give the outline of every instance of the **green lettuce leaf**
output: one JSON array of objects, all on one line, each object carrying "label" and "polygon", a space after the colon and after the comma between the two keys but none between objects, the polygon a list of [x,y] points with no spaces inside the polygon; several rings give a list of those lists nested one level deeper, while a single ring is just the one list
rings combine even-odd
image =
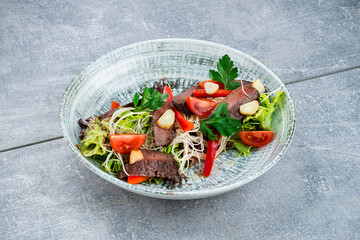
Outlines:
[{"label": "green lettuce leaf", "polygon": [[[280,111],[280,109],[284,107],[283,106],[285,101],[285,94],[283,91],[279,91],[278,93],[277,91],[275,98],[269,97],[265,94],[261,94],[259,98],[260,103],[261,102],[259,107],[256,113],[243,119],[243,125],[245,125],[248,127],[241,129],[244,131],[251,130],[255,130],[250,128],[252,124],[253,125],[258,125],[259,129],[266,130],[270,131],[274,119],[273,118],[276,113]],[[256,126],[253,126],[252,128],[256,128]]]},{"label": "green lettuce leaf", "polygon": [[237,156],[239,156],[243,155],[245,157],[250,155],[251,154],[250,149],[251,151],[252,146],[249,146],[243,143],[238,135],[239,134],[235,134],[229,141],[233,142],[234,146],[239,152]]},{"label": "green lettuce leaf", "polygon": [[263,129],[264,130],[270,130],[271,128],[271,124],[272,118],[271,116],[274,109],[267,108],[265,107],[259,106],[258,110],[257,111],[254,115],[248,116],[242,121],[246,124],[249,121],[257,122],[259,124],[259,128]]}]

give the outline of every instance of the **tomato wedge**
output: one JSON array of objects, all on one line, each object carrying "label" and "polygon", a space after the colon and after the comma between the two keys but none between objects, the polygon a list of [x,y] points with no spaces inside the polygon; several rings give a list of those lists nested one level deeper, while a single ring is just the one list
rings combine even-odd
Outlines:
[{"label": "tomato wedge", "polygon": [[258,147],[266,145],[272,140],[273,136],[273,131],[242,131],[244,132],[239,132],[240,137],[243,142],[248,145]]},{"label": "tomato wedge", "polygon": [[207,94],[204,89],[195,89],[194,92],[194,97],[206,98],[211,97],[225,97],[229,95],[232,91],[233,90],[227,90],[219,89],[216,93],[212,94]]},{"label": "tomato wedge", "polygon": [[190,111],[199,116],[207,116],[217,107],[218,103],[214,101],[207,99],[203,99],[192,97],[187,97],[186,103]]},{"label": "tomato wedge", "polygon": [[121,105],[117,102],[113,101],[112,102],[111,110],[112,110],[119,107]]},{"label": "tomato wedge", "polygon": [[148,180],[149,178],[150,180],[150,177],[140,176],[128,176],[128,183],[131,184],[137,184]]},{"label": "tomato wedge", "polygon": [[169,96],[167,99],[168,104],[171,106],[175,114],[175,117],[184,132],[186,132],[194,128],[194,124],[190,121],[187,120],[173,105],[172,101],[173,95],[171,90],[170,87],[166,86],[164,88],[164,94],[169,94]]},{"label": "tomato wedge", "polygon": [[146,135],[142,134],[110,134],[109,139],[110,137],[110,143],[112,147],[116,152],[121,153],[129,153],[133,150],[137,150],[138,149],[142,146],[145,141],[146,137]]},{"label": "tomato wedge", "polygon": [[219,89],[224,89],[224,84],[220,82],[211,80],[207,80],[205,81],[199,82],[200,87],[203,89],[205,88],[204,85],[207,81],[208,82],[214,83],[219,85]]}]

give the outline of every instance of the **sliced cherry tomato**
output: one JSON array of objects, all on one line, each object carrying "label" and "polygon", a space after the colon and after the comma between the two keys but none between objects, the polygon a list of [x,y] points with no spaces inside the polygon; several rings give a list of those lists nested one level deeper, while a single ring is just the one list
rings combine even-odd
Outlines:
[{"label": "sliced cherry tomato", "polygon": [[200,87],[203,89],[205,88],[204,85],[207,81],[208,82],[214,83],[219,85],[219,89],[224,89],[224,84],[220,82],[211,80],[207,80],[205,81],[199,82]]},{"label": "sliced cherry tomato", "polygon": [[194,124],[190,121],[185,118],[173,105],[172,101],[173,95],[171,90],[170,87],[166,86],[164,88],[164,94],[169,94],[169,96],[167,99],[167,101],[171,107],[172,107],[175,114],[175,117],[178,122],[183,130],[185,132],[186,132],[194,128]]},{"label": "sliced cherry tomato", "polygon": [[121,105],[117,102],[113,101],[112,102],[111,110],[112,110],[119,107]]},{"label": "sliced cherry tomato", "polygon": [[242,131],[244,132],[239,132],[240,137],[243,142],[248,145],[258,147],[266,145],[272,140],[273,136],[273,131]]},{"label": "sliced cherry tomato", "polygon": [[110,134],[110,137],[109,135],[111,145],[114,150],[119,153],[129,153],[133,150],[137,150],[138,149],[142,146],[145,141],[146,137],[146,135],[140,134]]},{"label": "sliced cherry tomato", "polygon": [[128,183],[131,184],[137,184],[148,180],[149,178],[150,180],[150,177],[140,176],[128,176]]},{"label": "sliced cherry tomato", "polygon": [[216,153],[218,146],[220,137],[221,137],[220,133],[217,133],[218,140],[209,140],[207,150],[205,163],[203,172],[203,176],[205,177],[209,177],[212,170],[213,164],[215,159]]},{"label": "sliced cherry tomato", "polygon": [[232,91],[233,90],[227,90],[219,89],[216,93],[212,94],[207,94],[204,89],[195,89],[194,92],[194,97],[206,98],[211,97],[225,97],[229,95]]},{"label": "sliced cherry tomato", "polygon": [[203,99],[192,97],[187,97],[186,103],[190,111],[199,116],[207,116],[217,107],[218,103],[214,101],[207,99]]}]

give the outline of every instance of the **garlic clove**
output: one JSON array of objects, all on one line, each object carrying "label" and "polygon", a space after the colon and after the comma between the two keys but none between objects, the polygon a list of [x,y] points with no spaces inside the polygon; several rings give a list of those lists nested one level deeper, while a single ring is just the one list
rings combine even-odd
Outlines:
[{"label": "garlic clove", "polygon": [[132,150],[130,154],[130,164],[134,164],[136,162],[144,159],[144,157],[141,151],[142,150]]},{"label": "garlic clove", "polygon": [[204,82],[204,88],[206,93],[211,95],[212,94],[216,93],[219,89],[219,85],[215,83],[210,82],[206,82],[205,84]]},{"label": "garlic clove", "polygon": [[261,94],[266,92],[266,88],[265,87],[261,81],[260,79],[257,79],[252,83],[252,87],[258,90],[259,93]]},{"label": "garlic clove", "polygon": [[156,122],[158,126],[164,129],[169,129],[174,124],[175,118],[175,114],[173,110],[170,109],[166,111],[165,112]]},{"label": "garlic clove", "polygon": [[255,114],[258,109],[259,105],[259,102],[256,100],[254,100],[252,101],[242,105],[240,105],[239,109],[240,113],[244,115],[249,115],[247,116]]}]

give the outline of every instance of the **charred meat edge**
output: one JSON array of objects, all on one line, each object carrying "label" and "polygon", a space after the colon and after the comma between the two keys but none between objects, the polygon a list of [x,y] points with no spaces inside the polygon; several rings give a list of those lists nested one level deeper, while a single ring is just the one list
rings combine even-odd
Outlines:
[{"label": "charred meat edge", "polygon": [[[128,161],[120,171],[118,175],[119,178],[123,178],[128,177],[124,170],[125,169],[127,173],[131,176],[139,176],[154,177],[158,177],[168,179],[178,183],[181,181],[181,177],[178,171],[179,169],[172,155],[150,150],[140,150],[143,153],[144,159],[136,162],[132,165]],[[127,155],[126,159],[130,158]]]}]

